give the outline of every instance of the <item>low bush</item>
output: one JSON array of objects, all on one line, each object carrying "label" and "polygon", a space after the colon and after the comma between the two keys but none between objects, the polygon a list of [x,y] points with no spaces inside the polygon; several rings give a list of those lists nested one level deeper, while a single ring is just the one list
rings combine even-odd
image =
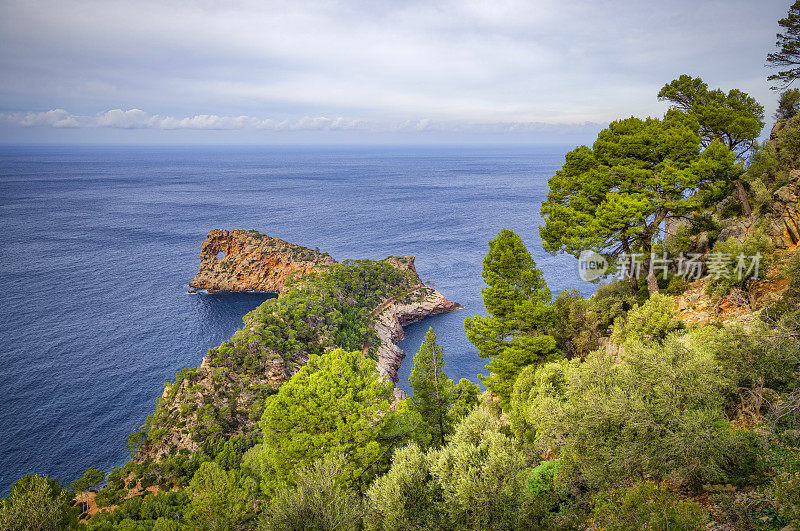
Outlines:
[{"label": "low bush", "polygon": [[677,529],[686,530],[701,529],[704,515],[702,507],[695,500],[682,500],[667,490],[664,485],[648,481],[640,481],[629,487],[602,492],[595,497],[595,507],[593,512],[591,529],[614,530],[644,529],[657,530],[670,530]]}]

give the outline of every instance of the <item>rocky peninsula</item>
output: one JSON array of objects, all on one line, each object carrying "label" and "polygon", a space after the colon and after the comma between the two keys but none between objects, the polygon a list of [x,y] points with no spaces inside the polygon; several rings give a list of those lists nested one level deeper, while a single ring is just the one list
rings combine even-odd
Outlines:
[{"label": "rocky peninsula", "polygon": [[[191,288],[212,291],[258,291],[279,293],[278,297],[267,301],[244,317],[244,326],[227,341],[209,350],[198,368],[180,370],[175,381],[167,384],[154,413],[143,428],[150,432],[147,442],[140,448],[138,460],[155,458],[184,449],[194,451],[210,436],[254,435],[265,399],[299,370],[312,354],[319,354],[340,347],[350,351],[358,350],[375,360],[378,372],[396,384],[398,380],[397,372],[406,354],[395,344],[404,337],[403,326],[461,307],[421,280],[416,270],[413,256],[389,257],[383,260],[346,260],[340,263],[327,254],[252,231],[213,229],[202,244],[199,271],[190,284]],[[403,398],[402,391],[395,389],[396,396]]]}]

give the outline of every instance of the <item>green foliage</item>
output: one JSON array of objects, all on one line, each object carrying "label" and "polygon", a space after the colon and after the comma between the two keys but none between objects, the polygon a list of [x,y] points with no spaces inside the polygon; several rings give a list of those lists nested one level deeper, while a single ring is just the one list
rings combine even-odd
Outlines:
[{"label": "green foliage", "polygon": [[785,88],[792,84],[796,79],[800,78],[800,0],[791,5],[786,17],[778,21],[779,25],[783,28],[783,32],[778,34],[776,43],[777,51],[767,55],[767,62],[774,68],[789,68],[785,70],[780,70],[775,74],[769,76],[767,80],[780,82],[780,87],[771,87],[774,89]]},{"label": "green foliage", "polygon": [[10,530],[35,531],[59,530],[65,528],[70,521],[70,513],[66,506],[67,500],[66,493],[56,480],[36,475],[26,475],[15,482],[7,499],[0,501],[0,528]]},{"label": "green foliage", "polygon": [[139,519],[145,521],[155,521],[162,519],[160,526],[164,528],[165,524],[164,519],[172,519],[182,516],[190,502],[189,494],[185,490],[181,490],[176,492],[158,492],[148,496],[142,501],[139,513]]},{"label": "green foliage", "polygon": [[746,325],[738,324],[731,324],[721,328],[708,326],[691,333],[687,340],[692,347],[713,356],[721,371],[736,389],[751,389],[757,385],[776,390],[785,390],[787,386],[796,380],[794,373],[800,361],[797,342],[786,341],[786,336],[770,329],[765,323],[755,321]]},{"label": "green foliage", "polygon": [[734,238],[730,238],[722,242],[718,241],[714,246],[711,254],[707,260],[707,268],[716,256],[720,261],[719,269],[714,271],[708,270],[712,277],[706,288],[709,294],[724,296],[731,292],[731,288],[739,288],[749,296],[747,302],[751,309],[755,309],[754,290],[758,281],[766,277],[769,257],[773,249],[773,244],[763,227],[759,226],[741,242]]},{"label": "green foliage", "polygon": [[644,529],[653,530],[665,530],[679,529],[683,530],[702,529],[704,513],[702,508],[695,500],[683,500],[668,491],[664,485],[648,481],[640,481],[629,487],[602,492],[596,496],[593,517],[594,528],[612,530]]},{"label": "green foliage", "polygon": [[443,516],[438,512],[441,499],[441,488],[431,475],[429,459],[416,444],[412,444],[395,452],[390,469],[387,473],[375,480],[367,493],[369,508],[365,516],[365,528],[371,530],[395,530],[440,529],[444,526]]},{"label": "green foliage", "polygon": [[776,480],[776,488],[775,497],[778,505],[782,512],[790,518],[797,522],[800,521],[800,474],[787,474],[778,476]]},{"label": "green foliage", "polygon": [[655,293],[641,306],[636,305],[628,313],[626,319],[617,319],[612,336],[615,342],[621,344],[628,340],[646,341],[653,340],[662,340],[672,331],[682,328],[682,323],[677,317],[673,299],[668,296]]},{"label": "green foliage", "polygon": [[418,352],[414,358],[414,364],[408,381],[415,393],[408,400],[412,408],[418,412],[423,422],[422,430],[430,437],[430,445],[439,446],[444,444],[446,436],[452,432],[451,418],[449,412],[455,399],[455,387],[451,379],[447,378],[443,370],[444,366],[443,350],[436,342],[436,336],[432,328],[429,328]]},{"label": "green foliage", "polygon": [[722,412],[729,381],[720,375],[714,358],[708,353],[688,348],[678,338],[668,337],[662,345],[647,346],[631,341],[625,342],[625,352],[620,364],[603,354],[593,353],[582,363],[577,360],[555,362],[539,368],[530,378],[531,386],[526,395],[520,388],[517,409],[529,429],[535,429],[535,439],[539,447],[554,449],[567,459],[567,464],[591,486],[612,485],[627,478],[649,476],[695,487],[704,482],[723,482],[745,477],[755,469],[755,434],[731,429]]},{"label": "green foliage", "polygon": [[680,295],[686,291],[689,287],[690,281],[684,277],[673,275],[669,279],[667,287],[664,290],[664,294],[672,296],[676,296]]},{"label": "green foliage", "polygon": [[105,473],[96,468],[90,467],[81,478],[74,481],[71,485],[71,489],[76,492],[82,491],[95,488],[105,480]]},{"label": "green foliage", "polygon": [[622,281],[615,281],[608,284],[600,285],[591,298],[594,303],[595,310],[598,317],[598,326],[600,331],[603,335],[607,335],[610,331],[617,318],[624,317],[627,313],[636,303],[636,297],[632,294],[628,284]]},{"label": "green foliage", "polygon": [[800,163],[800,114],[786,121],[784,126],[777,134],[776,140],[772,141],[774,149],[775,156],[781,170],[787,171],[791,169],[796,169]]},{"label": "green foliage", "polygon": [[147,438],[147,433],[142,429],[132,432],[127,438],[126,443],[126,447],[129,451],[132,459],[134,459],[142,445],[146,442]]},{"label": "green foliage", "polygon": [[[743,177],[745,170],[743,166],[737,162],[736,154],[726,146],[723,140],[715,139],[708,146],[692,163],[691,170],[695,177],[696,187],[694,207],[713,207],[733,193],[737,183]],[[740,201],[730,201],[726,204],[726,208],[737,209],[740,214],[742,206]],[[746,142],[748,152],[757,148],[757,135]]]},{"label": "green foliage", "polygon": [[592,350],[596,349],[601,335],[599,324],[598,306],[596,301],[584,298],[578,289],[563,292],[555,299],[554,306],[556,315],[552,332],[558,347],[566,358],[584,357]]},{"label": "green foliage", "polygon": [[515,379],[520,370],[527,365],[543,362],[557,355],[555,339],[549,333],[553,325],[554,311],[549,303],[551,295],[541,272],[535,265],[521,238],[511,230],[503,229],[495,240],[489,241],[489,252],[483,262],[483,277],[488,287],[483,289],[484,306],[490,315],[485,317],[475,316],[464,320],[467,337],[478,349],[480,357],[492,359],[487,367],[492,373],[488,376],[479,376],[485,387],[501,398],[501,405],[506,405]]},{"label": "green foliage", "polygon": [[562,464],[561,457],[555,459],[547,460],[542,462],[533,469],[528,477],[527,482],[528,490],[535,495],[542,495],[552,491],[564,489],[558,484],[558,474]]},{"label": "green foliage", "polygon": [[478,396],[480,393],[480,386],[472,382],[468,379],[462,377],[456,385],[454,391],[454,402],[449,411],[450,421],[452,425],[456,424],[463,418],[470,413],[479,402]]},{"label": "green foliage", "polygon": [[531,407],[546,409],[557,406],[550,401],[560,402],[566,391],[566,368],[571,363],[563,360],[559,362],[549,363],[539,366],[528,366],[520,374],[513,389],[508,416],[509,423],[517,438],[525,442],[530,442],[534,440],[536,435],[536,425],[531,423]]},{"label": "green foliage", "polygon": [[232,530],[252,517],[255,508],[253,499],[256,488],[255,482],[249,478],[243,478],[237,470],[225,471],[214,462],[207,462],[202,464],[190,482],[189,489],[191,496],[187,518],[196,528]]},{"label": "green foliage", "polygon": [[342,471],[342,482],[347,486],[363,484],[365,473],[383,459],[386,451],[379,440],[380,431],[389,416],[392,393],[391,384],[379,377],[373,361],[362,356],[360,352],[348,352],[337,349],[320,356],[312,355],[304,366],[272,396],[266,401],[264,414],[259,425],[263,434],[263,442],[248,452],[245,463],[261,475],[264,492],[271,492],[294,480],[295,469],[311,463],[326,454],[346,456],[347,460]]},{"label": "green foliage", "polygon": [[780,94],[778,105],[775,116],[776,120],[783,120],[791,118],[798,114],[800,111],[800,90],[796,89],[788,89]]},{"label": "green foliage", "polygon": [[361,519],[364,514],[364,504],[358,495],[344,486],[341,476],[347,466],[344,456],[329,457],[318,460],[297,472],[296,486],[283,489],[277,492],[264,512],[259,523],[259,529],[282,531],[305,531],[352,530],[359,529]]},{"label": "green foliage", "polygon": [[118,505],[127,493],[123,479],[124,473],[123,468],[113,469],[108,476],[106,484],[95,498],[95,503],[100,507],[106,507],[112,505]]},{"label": "green foliage", "polygon": [[740,155],[752,149],[764,125],[764,109],[756,100],[738,89],[734,89],[726,93],[719,89],[709,91],[707,84],[700,79],[685,74],[664,86],[658,94],[659,99],[671,102],[674,107],[696,118],[699,125],[704,147],[708,147],[716,140],[720,140],[727,149]]},{"label": "green foliage", "polygon": [[694,209],[698,199],[687,193],[701,186],[701,176],[691,170],[691,163],[698,157],[700,140],[695,120],[672,111],[663,120],[630,118],[613,122],[599,134],[592,148],[582,146],[568,153],[563,166],[549,181],[550,190],[540,210],[546,224],[540,228],[544,249],[552,253],[566,252],[578,257],[582,251],[590,250],[607,255],[641,249],[647,254],[661,224],[668,215],[681,215]]},{"label": "green foliage", "polygon": [[[783,318],[785,322],[790,321],[800,322],[797,317],[800,316],[800,252],[793,252],[786,261],[782,277],[789,279],[789,283],[786,290],[776,304],[766,310],[768,317],[773,320]],[[797,326],[788,326],[788,328],[797,328]]]},{"label": "green foliage", "polygon": [[441,511],[447,518],[446,528],[456,529],[510,529],[531,527],[523,522],[525,501],[527,496],[525,481],[527,474],[527,461],[517,450],[514,440],[502,434],[498,423],[481,408],[477,408],[456,427],[454,436],[446,446],[429,454],[431,474],[442,489]]}]

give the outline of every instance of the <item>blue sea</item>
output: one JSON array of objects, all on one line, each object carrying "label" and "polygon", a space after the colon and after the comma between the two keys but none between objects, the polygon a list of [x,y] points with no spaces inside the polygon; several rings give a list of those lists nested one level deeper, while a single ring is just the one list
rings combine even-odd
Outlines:
[{"label": "blue sea", "polygon": [[547,192],[547,179],[559,168],[569,147],[373,147],[365,148],[257,147],[5,147],[0,147],[0,231],[3,252],[0,279],[2,294],[0,391],[0,495],[6,496],[12,483],[25,473],[49,474],[69,484],[91,465],[107,471],[126,462],[125,438],[151,414],[164,385],[181,368],[199,365],[205,353],[241,327],[241,317],[268,297],[256,294],[187,294],[187,285],[198,269],[200,245],[211,228],[253,229],[291,242],[328,251],[336,258],[383,258],[389,255],[415,255],[418,273],[464,309],[410,325],[400,345],[408,355],[400,370],[400,387],[407,390],[413,357],[427,328],[433,326],[444,349],[447,374],[455,380],[487,371],[463,331],[463,318],[483,313],[481,267],[488,243],[504,226],[520,233],[555,294],[576,287],[588,293],[593,287],[579,279],[574,258],[544,253],[538,233],[540,204]]}]

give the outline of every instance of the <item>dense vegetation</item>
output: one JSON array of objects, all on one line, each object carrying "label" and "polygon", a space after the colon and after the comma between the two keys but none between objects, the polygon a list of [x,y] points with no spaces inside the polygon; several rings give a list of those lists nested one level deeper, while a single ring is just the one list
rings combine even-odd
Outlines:
[{"label": "dense vegetation", "polygon": [[[133,460],[108,475],[92,467],[68,488],[52,478],[24,476],[0,506],[0,529],[282,529],[799,529],[800,515],[800,253],[786,245],[778,252],[769,225],[774,205],[790,185],[800,191],[800,120],[797,90],[782,93],[772,140],[758,145],[764,108],[741,91],[710,90],[701,79],[681,75],[658,93],[674,106],[662,119],[631,118],[611,123],[592,146],[570,151],[542,207],[544,248],[551,252],[598,251],[610,259],[622,253],[643,253],[648,261],[640,274],[601,285],[590,299],[570,290],[554,298],[520,236],[504,228],[490,244],[483,266],[485,315],[465,319],[466,336],[488,361],[484,392],[467,379],[454,384],[446,375],[445,356],[431,328],[415,357],[410,381],[415,396],[399,401],[375,369],[373,318],[384,301],[422,296],[427,288],[390,262],[350,261],[305,277],[249,314],[232,339],[209,351],[207,366],[180,371],[141,430],[127,440]],[[656,272],[652,255],[663,252],[700,254],[707,277],[695,282],[693,296],[714,302],[717,313],[702,324],[684,324],[672,299],[691,286],[673,267]],[[713,255],[763,254],[764,268],[747,278],[710,274]],[[781,25],[779,64],[796,64],[797,2]],[[724,320],[723,301],[744,311]],[[797,75],[791,68],[776,78],[790,83]]]}]

